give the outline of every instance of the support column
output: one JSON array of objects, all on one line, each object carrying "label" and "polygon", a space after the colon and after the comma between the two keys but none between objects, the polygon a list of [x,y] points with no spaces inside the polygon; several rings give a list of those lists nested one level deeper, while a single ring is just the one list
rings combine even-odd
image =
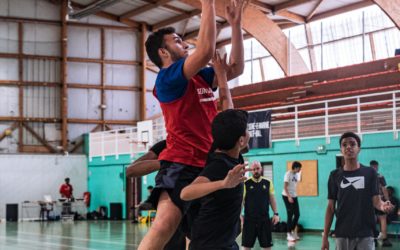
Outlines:
[{"label": "support column", "polygon": [[105,61],[105,31],[103,27],[101,30],[101,75],[100,79],[101,83],[101,97],[100,112],[102,124],[101,126],[101,130],[104,131],[106,130],[105,118],[106,98],[105,89],[106,69],[104,59]]},{"label": "support column", "polygon": [[141,54],[140,52],[141,57],[140,59],[142,67],[141,66],[140,77],[140,89],[141,87],[140,96],[140,119],[141,121],[146,120],[147,115],[146,114],[146,66],[147,68],[146,61],[146,53],[145,44],[147,37],[147,28],[146,24],[143,23],[141,27],[142,32],[140,44],[140,48]]},{"label": "support column", "polygon": [[67,141],[68,127],[67,121],[68,115],[68,91],[66,82],[67,80],[67,19],[67,0],[62,0],[61,9],[61,24],[62,22],[61,29],[61,59],[60,64],[61,62],[60,69],[61,67],[60,73],[61,73],[60,77],[61,89],[61,101],[60,105],[61,111],[61,146],[63,151],[67,153],[68,147]]},{"label": "support column", "polygon": [[18,152],[22,153],[23,149],[23,125],[22,120],[23,122],[24,113],[23,115],[24,109],[23,110],[24,103],[23,98],[24,94],[23,89],[23,80],[24,82],[23,75],[23,24],[22,22],[18,22],[18,68],[19,72],[18,75],[19,81],[18,85],[19,91],[19,116],[20,120],[18,126],[19,130],[18,131]]}]

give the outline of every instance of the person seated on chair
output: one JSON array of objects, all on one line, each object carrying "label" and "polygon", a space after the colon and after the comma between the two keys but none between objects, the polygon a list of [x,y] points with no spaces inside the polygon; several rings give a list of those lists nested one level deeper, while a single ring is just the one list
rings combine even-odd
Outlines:
[{"label": "person seated on chair", "polygon": [[[152,204],[149,200],[149,198],[148,198],[143,202],[142,202],[135,206],[135,217],[133,221],[133,223],[138,223],[138,221],[139,215],[141,211],[150,210],[151,210],[155,209]],[[153,186],[148,186],[147,188],[150,198],[150,195],[153,190]]]},{"label": "person seated on chair", "polygon": [[394,206],[394,209],[390,212],[387,215],[387,223],[389,224],[393,221],[397,221],[400,219],[399,216],[398,211],[399,213],[399,205],[400,205],[399,201],[395,196],[395,191],[393,187],[392,186],[388,186],[387,189],[388,194],[390,203]]},{"label": "person seated on chair", "polygon": [[[40,206],[40,212],[39,217],[43,222],[45,218],[46,218],[49,219],[49,213],[54,210],[54,206],[55,202],[53,201],[51,196],[49,195],[44,195],[44,197],[43,201],[38,201],[38,203]],[[46,217],[45,216],[45,212],[46,213]]]}]

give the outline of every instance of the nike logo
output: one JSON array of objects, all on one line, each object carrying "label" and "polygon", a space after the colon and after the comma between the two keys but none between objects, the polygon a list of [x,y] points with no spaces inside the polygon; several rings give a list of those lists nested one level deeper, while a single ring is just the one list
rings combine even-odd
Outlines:
[{"label": "nike logo", "polygon": [[364,177],[362,176],[358,176],[360,177],[347,177],[349,178],[344,177],[344,179],[348,182],[346,183],[345,184],[343,179],[340,185],[341,188],[344,189],[350,186],[352,186],[356,189],[364,189]]}]

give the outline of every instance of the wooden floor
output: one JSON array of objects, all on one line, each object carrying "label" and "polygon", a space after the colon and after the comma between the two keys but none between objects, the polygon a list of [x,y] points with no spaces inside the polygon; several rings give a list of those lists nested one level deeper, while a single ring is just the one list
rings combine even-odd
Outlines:
[{"label": "wooden floor", "polygon": [[[5,222],[0,222],[0,250],[39,250],[47,249],[55,250],[78,249],[95,249],[114,250],[137,249],[138,245],[140,241],[148,230],[148,226],[141,224],[133,224],[127,221],[81,221],[77,222],[21,222],[17,223]],[[309,250],[320,249],[321,239],[321,233],[306,233],[302,235],[302,239],[296,243],[295,247],[289,247],[285,238],[286,234],[273,234],[274,245],[273,250],[292,249]],[[392,239],[393,247],[383,249],[400,249],[400,239]],[[330,238],[331,249],[334,249],[334,241]],[[260,249],[258,246],[252,249]]]}]

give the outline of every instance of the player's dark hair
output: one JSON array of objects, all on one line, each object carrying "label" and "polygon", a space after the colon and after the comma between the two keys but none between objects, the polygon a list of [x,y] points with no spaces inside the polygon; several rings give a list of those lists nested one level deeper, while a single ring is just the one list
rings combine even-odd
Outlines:
[{"label": "player's dark hair", "polygon": [[160,29],[154,33],[150,34],[146,41],[145,45],[146,47],[146,51],[148,56],[153,63],[161,69],[162,67],[162,61],[157,51],[161,48],[165,48],[165,45],[164,36],[170,34],[174,34],[176,30],[172,27],[165,27],[167,28]]},{"label": "player's dark hair", "polygon": [[246,136],[248,115],[246,111],[235,109],[229,109],[219,113],[214,119],[212,123],[212,136],[214,141],[213,145],[217,148],[223,150],[229,150],[233,148],[241,136]]},{"label": "player's dark hair", "polygon": [[294,161],[292,164],[292,170],[299,168],[303,167],[301,166],[303,165],[299,162],[298,161]]},{"label": "player's dark hair", "polygon": [[352,132],[346,132],[343,134],[342,135],[340,138],[339,143],[340,147],[341,145],[342,140],[346,138],[350,138],[350,137],[355,139],[357,141],[358,145],[358,147],[361,147],[361,142],[360,137],[356,134]]}]

